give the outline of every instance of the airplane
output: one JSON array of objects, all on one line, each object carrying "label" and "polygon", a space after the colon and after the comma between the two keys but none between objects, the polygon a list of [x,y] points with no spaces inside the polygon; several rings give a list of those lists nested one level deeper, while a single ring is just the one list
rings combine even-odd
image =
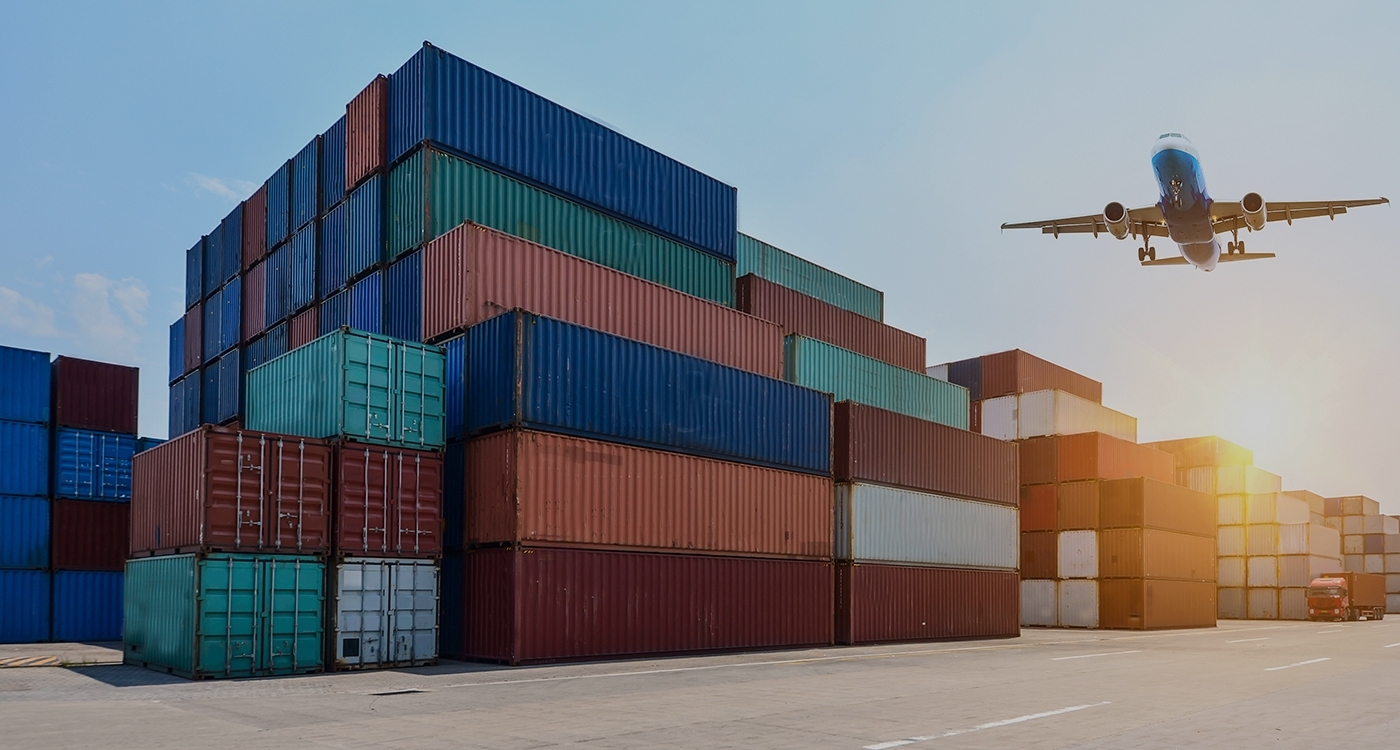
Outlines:
[{"label": "airplane", "polygon": [[[1002,229],[1038,229],[1057,238],[1064,233],[1106,233],[1118,239],[1142,238],[1137,257],[1142,266],[1190,265],[1207,272],[1214,270],[1218,263],[1276,257],[1274,253],[1247,253],[1238,232],[1243,228],[1250,232],[1262,230],[1267,223],[1283,221],[1291,225],[1295,219],[1323,216],[1333,219],[1351,208],[1389,203],[1387,198],[1341,201],[1265,202],[1257,192],[1247,193],[1239,202],[1215,201],[1207,193],[1198,152],[1192,143],[1179,132],[1160,135],[1152,149],[1151,161],[1161,194],[1158,204],[1129,210],[1120,202],[1109,202],[1101,214],[1002,225]],[[1180,256],[1157,259],[1156,250],[1150,243],[1151,237],[1168,237],[1178,245]],[[1233,236],[1223,256],[1216,236],[1227,231]]]}]

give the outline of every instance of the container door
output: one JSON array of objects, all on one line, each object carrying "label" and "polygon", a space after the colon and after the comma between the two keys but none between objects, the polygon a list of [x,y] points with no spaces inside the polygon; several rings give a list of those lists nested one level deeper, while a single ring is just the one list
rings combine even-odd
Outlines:
[{"label": "container door", "polygon": [[445,361],[441,355],[425,348],[396,345],[398,412],[395,416],[396,438],[405,445],[431,449],[443,445],[445,431],[443,415],[445,387]]},{"label": "container door", "polygon": [[420,663],[437,658],[438,622],[438,565],[432,560],[404,560],[396,564],[393,592],[394,599],[390,615],[393,619],[394,661]]},{"label": "container door", "polygon": [[358,445],[345,445],[340,448],[339,482],[338,535],[339,548],[347,552],[353,550],[367,554],[390,552],[390,519],[394,512],[390,509],[391,489],[391,477],[398,460],[397,451]]},{"label": "container door", "polygon": [[256,656],[258,646],[257,617],[260,603],[259,598],[260,568],[253,558],[221,556],[199,561],[198,617],[199,653],[194,673],[215,676],[247,676],[255,674],[258,667]]},{"label": "container door", "polygon": [[392,421],[392,406],[399,398],[394,391],[398,383],[393,374],[397,364],[394,345],[386,339],[354,335],[344,336],[345,388],[343,408],[345,409],[343,430],[347,435],[358,436],[373,442],[389,442],[396,439],[397,433]]},{"label": "container door", "polygon": [[[266,481],[272,477],[266,472],[268,449],[265,439],[240,432],[233,436],[210,433],[207,439],[207,466],[219,468],[207,472],[208,491],[206,501],[208,520],[205,538],[209,543],[243,549],[254,549],[265,542],[264,504],[262,499],[267,492]],[[233,467],[232,477],[228,473],[228,467]]]},{"label": "container door", "polygon": [[399,452],[395,457],[395,480],[393,484],[393,495],[396,499],[392,524],[395,536],[393,548],[398,554],[423,555],[439,552],[442,545],[438,536],[441,525],[442,483],[442,461],[424,461],[420,454]]},{"label": "container door", "polygon": [[298,553],[305,549],[316,550],[325,549],[328,542],[327,514],[328,506],[327,488],[331,471],[329,452],[319,447],[308,447],[305,442],[294,438],[268,440],[264,460],[267,467],[265,513],[267,528],[265,544],[279,552]]},{"label": "container door", "polygon": [[264,584],[262,610],[259,626],[262,649],[259,654],[260,669],[267,674],[282,674],[315,670],[320,666],[323,628],[322,608],[324,601],[324,566],[308,559],[288,556],[262,558],[260,562]]},{"label": "container door", "polygon": [[363,559],[343,562],[338,570],[336,653],[339,665],[378,666],[383,660],[387,614],[389,578],[384,561]]}]

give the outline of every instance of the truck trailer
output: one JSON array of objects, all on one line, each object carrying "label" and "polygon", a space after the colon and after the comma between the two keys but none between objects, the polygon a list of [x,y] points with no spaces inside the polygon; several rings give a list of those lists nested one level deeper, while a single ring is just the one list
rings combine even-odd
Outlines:
[{"label": "truck trailer", "polygon": [[1363,619],[1382,620],[1385,614],[1386,602],[1386,584],[1384,575],[1350,572],[1326,573],[1309,583],[1307,598],[1309,620],[1318,621],[1351,621]]}]

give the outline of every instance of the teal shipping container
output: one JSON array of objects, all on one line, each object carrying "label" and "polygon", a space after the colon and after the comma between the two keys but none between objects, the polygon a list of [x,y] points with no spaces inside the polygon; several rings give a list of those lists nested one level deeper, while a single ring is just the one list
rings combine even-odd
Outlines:
[{"label": "teal shipping container", "polygon": [[751,274],[866,317],[883,322],[883,292],[870,287],[759,240],[740,233],[736,245],[736,278]]},{"label": "teal shipping container", "polygon": [[425,450],[440,450],[445,444],[445,353],[441,347],[405,341],[343,327],[269,361],[247,373],[244,429],[325,439],[339,438]]},{"label": "teal shipping container", "polygon": [[128,560],[124,584],[124,662],[193,679],[260,676],[320,672],[323,666],[325,585],[325,564],[316,557],[291,555],[218,553],[205,555],[186,554]]},{"label": "teal shipping container", "polygon": [[797,335],[791,335],[785,338],[784,378],[791,383],[833,395],[835,401],[851,401],[966,430],[969,422],[969,391],[965,388],[871,358],[827,343]]}]

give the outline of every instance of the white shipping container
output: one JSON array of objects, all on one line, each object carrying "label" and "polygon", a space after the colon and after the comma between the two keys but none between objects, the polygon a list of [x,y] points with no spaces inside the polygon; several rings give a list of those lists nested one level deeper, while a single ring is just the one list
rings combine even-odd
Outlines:
[{"label": "white shipping container", "polygon": [[1260,524],[1246,526],[1247,538],[1247,554],[1251,556],[1260,555],[1276,555],[1279,551],[1279,524]]},{"label": "white shipping container", "polygon": [[1099,595],[1098,580],[1069,580],[1058,582],[1059,613],[1060,627],[1098,628],[1099,618]]},{"label": "white shipping container", "polygon": [[1343,535],[1358,535],[1364,533],[1364,524],[1365,516],[1359,515],[1348,515],[1342,517],[1342,528],[1341,530]]},{"label": "white shipping container", "polygon": [[1385,559],[1384,564],[1386,574],[1396,573],[1400,575],[1400,553],[1386,553],[1384,557]]},{"label": "white shipping container", "polygon": [[1217,557],[1217,583],[1220,588],[1235,587],[1244,587],[1247,581],[1246,572],[1246,557]]},{"label": "white shipping container", "polygon": [[1343,524],[1343,517],[1333,516],[1329,517],[1325,517],[1321,523],[1326,526],[1338,531],[1340,535]]},{"label": "white shipping container", "polygon": [[1400,593],[1400,573],[1386,573],[1386,589],[1387,593]]},{"label": "white shipping container", "polygon": [[1090,530],[1062,531],[1058,536],[1058,551],[1057,564],[1058,576],[1063,579],[1082,578],[1098,578],[1098,532]]},{"label": "white shipping container", "polygon": [[1257,620],[1261,619],[1268,620],[1278,619],[1279,612],[1278,588],[1248,588],[1247,593],[1247,619]]},{"label": "white shipping container", "polygon": [[941,364],[926,367],[926,375],[941,381],[948,382],[948,364]]},{"label": "white shipping container", "polygon": [[1248,495],[1246,499],[1246,524],[1308,524],[1311,519],[1311,513],[1306,501],[1279,493]]},{"label": "white shipping container", "polygon": [[1358,554],[1343,554],[1343,571],[1348,572],[1364,572],[1364,555]]},{"label": "white shipping container", "polygon": [[1372,499],[1362,496],[1346,496],[1341,498],[1341,511],[1344,516],[1356,515],[1355,516],[1380,514],[1379,503]]},{"label": "white shipping container", "polygon": [[1066,392],[1055,390],[1038,391],[989,399],[982,402],[982,434],[1005,440],[1026,439],[1036,437],[1099,432],[1132,442],[1137,442],[1137,419]]},{"label": "white shipping container", "polygon": [[1368,554],[1364,556],[1363,567],[1363,572],[1370,573],[1381,574],[1385,574],[1385,556],[1381,554]]},{"label": "white shipping container", "polygon": [[1318,525],[1325,525],[1324,522],[1325,516],[1315,511],[1310,513],[1310,523]]},{"label": "white shipping container", "polygon": [[1386,614],[1395,614],[1400,613],[1400,594],[1394,593],[1388,593],[1386,597]]},{"label": "white shipping container", "polygon": [[1385,546],[1384,550],[1386,554],[1393,553],[1400,553],[1400,534],[1387,534],[1385,538]]},{"label": "white shipping container", "polygon": [[1340,537],[1335,531],[1324,526],[1312,524],[1288,524],[1279,526],[1279,555],[1306,555],[1310,554],[1325,557],[1339,557],[1341,553]]},{"label": "white shipping container", "polygon": [[1279,587],[1279,558],[1275,556],[1249,556],[1247,560],[1247,587]]},{"label": "white shipping container", "polygon": [[1364,535],[1357,534],[1345,535],[1342,538],[1342,553],[1348,555],[1359,555],[1364,554]]},{"label": "white shipping container", "polygon": [[1246,526],[1219,526],[1217,532],[1218,556],[1245,556],[1247,553]]},{"label": "white shipping container", "polygon": [[955,567],[1014,570],[1019,564],[1020,546],[1018,509],[1009,507],[869,484],[837,484],[836,489],[836,557],[845,560],[909,563]]},{"label": "white shipping container", "polygon": [[1021,585],[1021,626],[1047,626],[1052,627],[1058,625],[1058,586],[1055,580],[1022,580]]},{"label": "white shipping container", "polygon": [[1253,466],[1237,466],[1217,466],[1216,488],[1217,494],[1257,494],[1278,493],[1282,491],[1281,477]]},{"label": "white shipping container", "polygon": [[1326,573],[1340,571],[1340,562],[1334,558],[1312,555],[1287,555],[1278,557],[1278,569],[1279,587],[1306,587],[1316,578]]},{"label": "white shipping container", "polygon": [[1222,495],[1217,497],[1217,525],[1241,525],[1245,523],[1245,503],[1246,495],[1234,494],[1232,495]]},{"label": "white shipping container", "polygon": [[1280,588],[1279,597],[1279,619],[1286,620],[1307,620],[1307,588]]},{"label": "white shipping container", "polygon": [[1177,484],[1184,486],[1196,491],[1213,495],[1217,494],[1216,489],[1216,467],[1210,466],[1177,469]]},{"label": "white shipping container", "polygon": [[1400,528],[1397,527],[1397,521],[1394,517],[1383,515],[1367,515],[1363,517],[1363,533],[1370,534],[1395,534],[1400,533]]},{"label": "white shipping container", "polygon": [[1219,619],[1247,619],[1247,600],[1246,589],[1242,587],[1222,587],[1217,590],[1217,606]]},{"label": "white shipping container", "polygon": [[341,668],[374,668],[428,664],[436,661],[438,642],[438,568],[436,560],[389,558],[347,558],[336,565],[334,603],[329,610],[335,614],[329,628],[335,644],[335,666]]}]

